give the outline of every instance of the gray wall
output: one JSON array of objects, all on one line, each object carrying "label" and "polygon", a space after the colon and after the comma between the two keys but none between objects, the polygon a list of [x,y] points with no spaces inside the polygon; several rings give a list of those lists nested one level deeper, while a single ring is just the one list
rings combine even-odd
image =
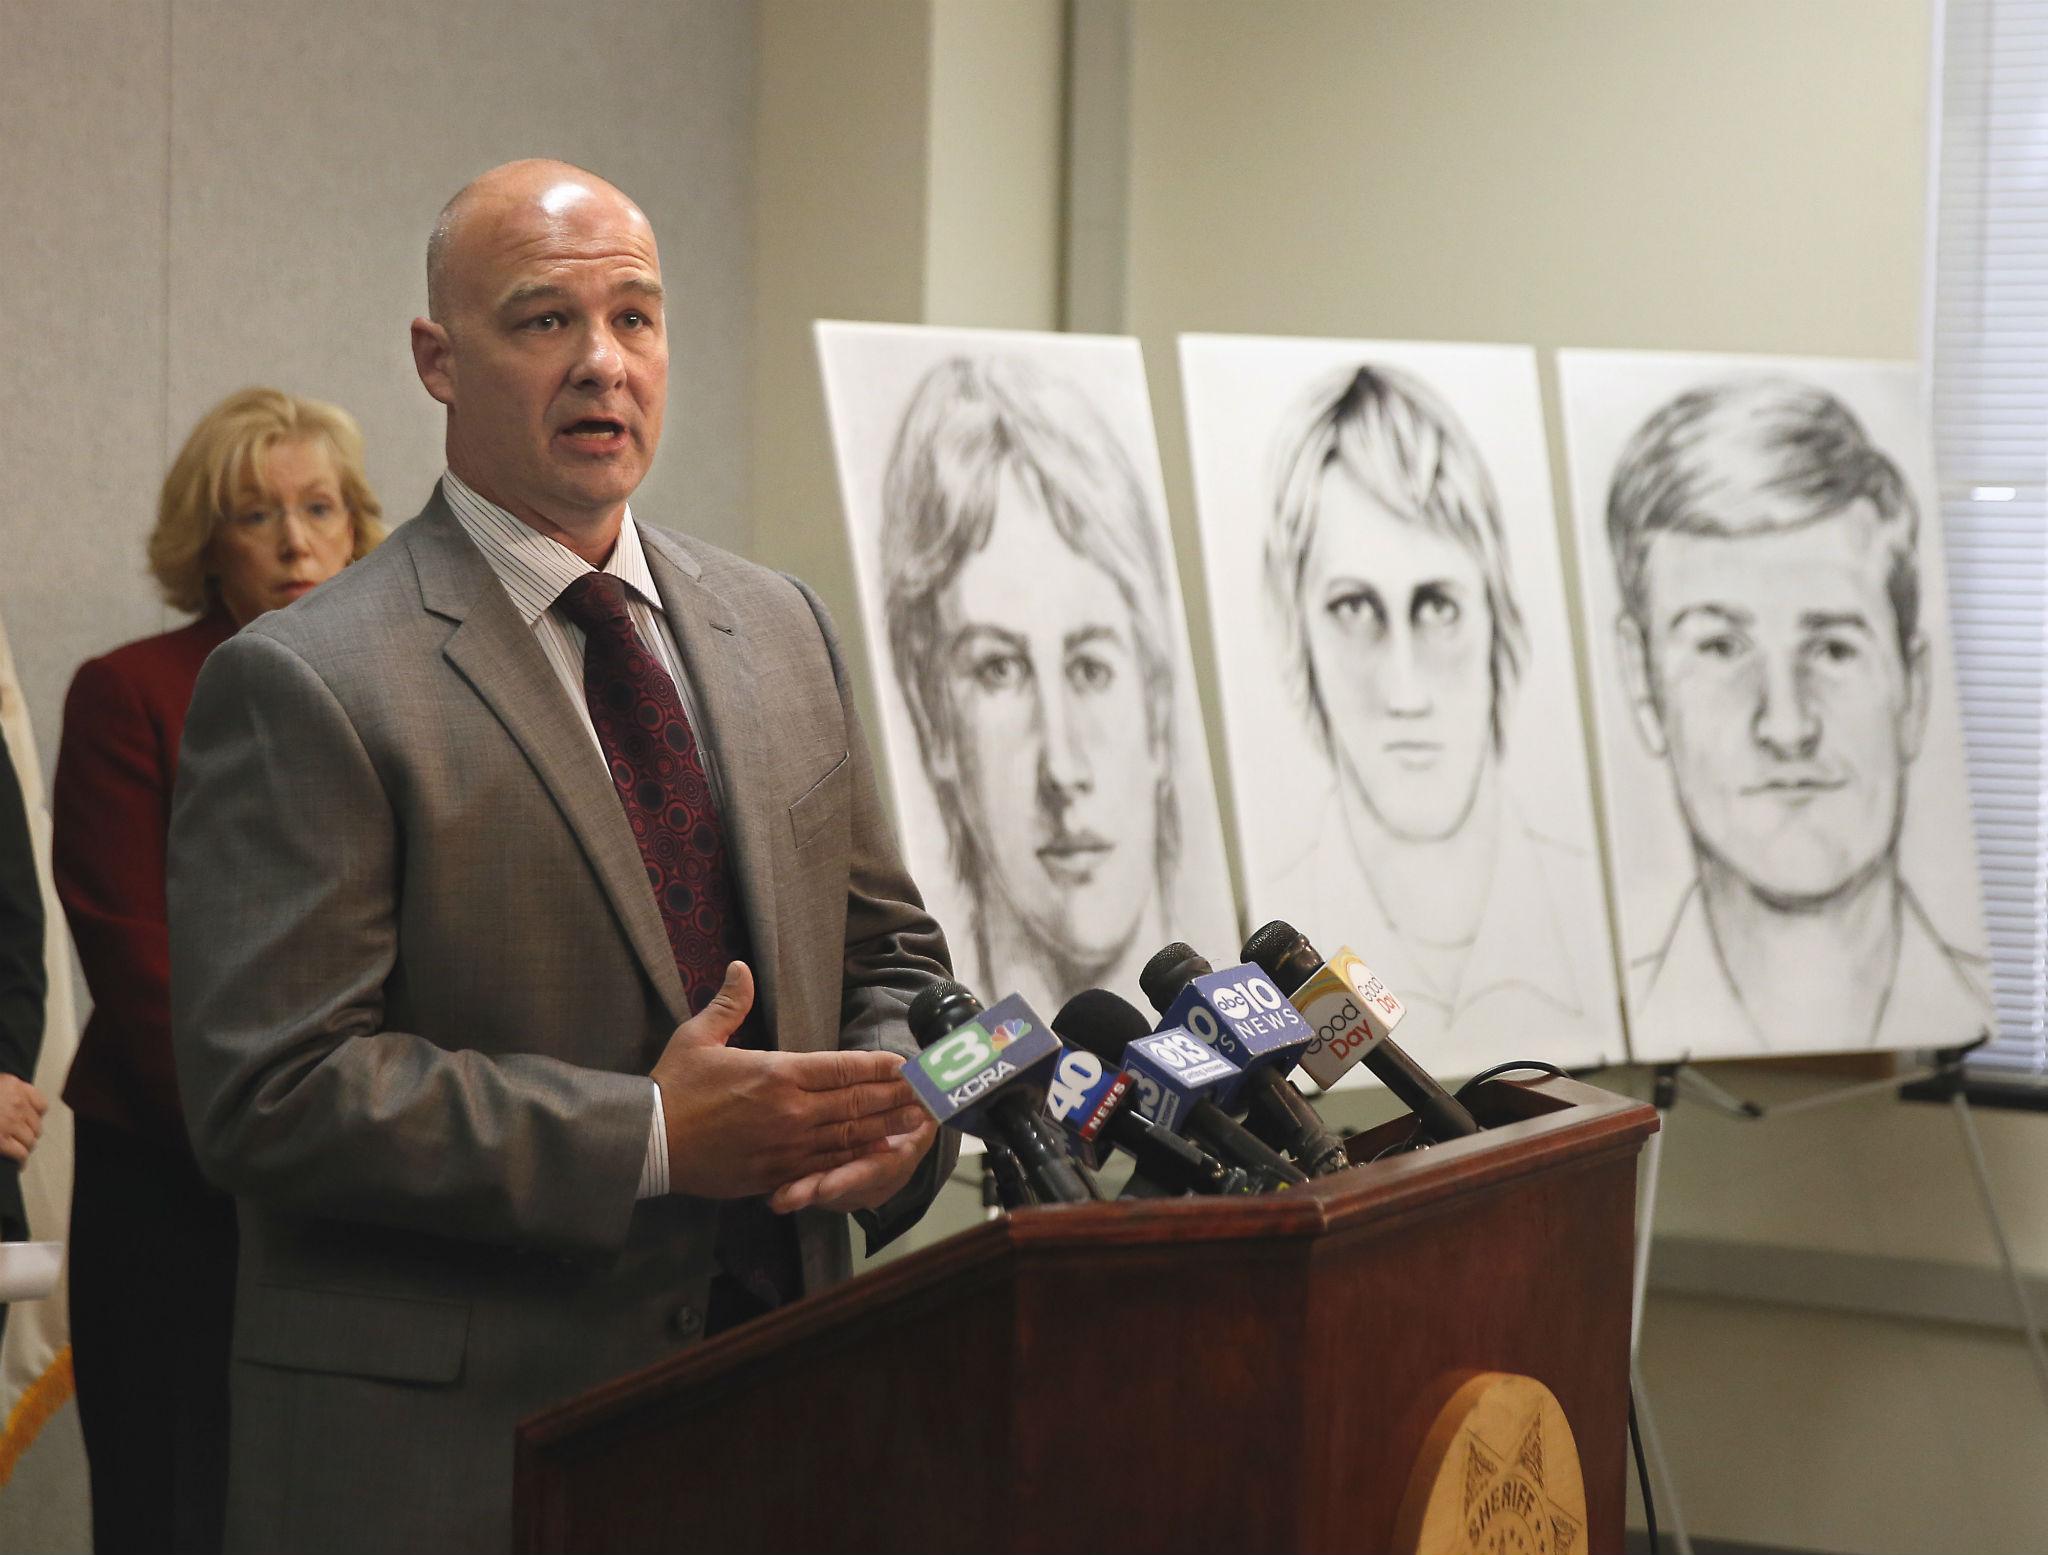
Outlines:
[{"label": "gray wall", "polygon": [[440,203],[477,170],[519,155],[554,154],[601,170],[645,206],[660,238],[671,301],[672,373],[665,450],[638,506],[646,517],[742,549],[753,541],[747,503],[754,15],[744,0],[611,0],[599,9],[521,0],[349,0],[0,0],[0,456],[0,604],[46,764],[54,761],[63,691],[81,659],[178,621],[158,604],[141,562],[163,468],[195,418],[225,393],[259,381],[341,403],[364,425],[372,480],[393,519],[417,510],[440,467],[440,417],[411,370],[406,325],[423,307],[422,242]]}]

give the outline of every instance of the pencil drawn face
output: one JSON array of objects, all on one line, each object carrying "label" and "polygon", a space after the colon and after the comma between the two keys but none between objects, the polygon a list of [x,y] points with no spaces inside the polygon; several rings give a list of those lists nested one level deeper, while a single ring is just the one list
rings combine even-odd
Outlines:
[{"label": "pencil drawn face", "polygon": [[1458,540],[1397,519],[1341,464],[1329,470],[1321,491],[1319,516],[1300,591],[1311,672],[1334,750],[1368,806],[1388,831],[1407,841],[1437,841],[1457,831],[1470,812],[1490,753],[1494,694],[1490,665],[1494,631],[1484,578],[1477,561]]},{"label": "pencil drawn face", "polygon": [[1650,540],[1644,562],[1644,628],[1625,618],[1621,651],[1642,731],[1653,749],[1668,756],[1679,801],[1696,845],[1728,864],[1760,894],[1786,907],[1826,900],[1883,866],[1896,845],[1904,813],[1906,768],[1917,752],[1926,712],[1924,648],[1915,640],[1903,649],[1887,583],[1891,563],[1871,504],[1861,500],[1833,515],[1791,528],[1728,535],[1664,532]]},{"label": "pencil drawn face", "polygon": [[1156,888],[1158,765],[1129,605],[1113,578],[1062,539],[1038,498],[1003,470],[986,544],[966,559],[939,598],[941,673],[952,711],[950,748],[936,754],[937,778],[954,785],[996,897],[1032,937],[1065,958],[1095,963],[1121,953],[1135,932]]}]

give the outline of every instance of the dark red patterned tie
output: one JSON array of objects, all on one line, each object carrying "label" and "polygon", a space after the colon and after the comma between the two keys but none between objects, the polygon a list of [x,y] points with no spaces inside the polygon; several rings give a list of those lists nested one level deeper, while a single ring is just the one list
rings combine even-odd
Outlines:
[{"label": "dark red patterned tie", "polygon": [[[692,1014],[702,1009],[720,987],[728,961],[747,958],[746,934],[734,890],[722,825],[693,732],[674,683],[632,624],[622,583],[611,575],[593,572],[578,579],[558,597],[564,613],[585,631],[584,686],[589,713],[645,864]],[[721,1329],[801,1295],[803,1283],[793,1221],[770,1212],[760,1197],[722,1203],[713,1249],[725,1276],[713,1284],[711,1323]],[[767,1047],[757,1008],[730,1040],[732,1046]]]},{"label": "dark red patterned tie", "polygon": [[591,719],[643,859],[692,1014],[702,1009],[720,987],[728,961],[742,957],[743,936],[720,817],[690,723],[673,681],[632,624],[622,583],[612,575],[591,571],[558,596],[563,612],[585,631],[584,688]]}]

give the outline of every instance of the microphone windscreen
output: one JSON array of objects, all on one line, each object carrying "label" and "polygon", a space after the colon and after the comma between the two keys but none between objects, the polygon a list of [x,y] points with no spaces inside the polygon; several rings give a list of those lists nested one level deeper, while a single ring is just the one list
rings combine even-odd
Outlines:
[{"label": "microphone windscreen", "polygon": [[929,985],[914,998],[907,1013],[907,1021],[913,1036],[921,1048],[930,1046],[981,1012],[983,1007],[979,999],[966,987],[956,982],[942,980]]},{"label": "microphone windscreen", "polygon": [[1053,1031],[1066,1042],[1090,1051],[1110,1063],[1121,1065],[1127,1043],[1151,1034],[1151,1025],[1137,1008],[1108,989],[1085,989],[1069,999],[1052,1021]]},{"label": "microphone windscreen", "polygon": [[1301,937],[1294,927],[1283,920],[1271,920],[1254,932],[1246,941],[1241,952],[1245,960],[1256,964],[1270,976],[1274,975],[1275,967]]},{"label": "microphone windscreen", "polygon": [[1140,987],[1159,1014],[1164,1015],[1180,992],[1196,977],[1209,974],[1215,968],[1189,944],[1177,942],[1165,947],[1149,959],[1140,975]]}]

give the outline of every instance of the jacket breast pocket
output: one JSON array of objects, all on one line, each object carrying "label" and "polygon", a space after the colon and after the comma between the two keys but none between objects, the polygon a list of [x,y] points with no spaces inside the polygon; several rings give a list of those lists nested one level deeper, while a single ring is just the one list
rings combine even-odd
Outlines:
[{"label": "jacket breast pocket", "polygon": [[234,1354],[237,1359],[287,1369],[425,1384],[449,1384],[461,1377],[471,1310],[466,1302],[259,1283],[251,1289],[236,1322]]},{"label": "jacket breast pocket", "polygon": [[826,834],[835,821],[843,821],[846,809],[850,767],[849,755],[842,752],[839,761],[788,807],[793,843],[799,854]]}]

